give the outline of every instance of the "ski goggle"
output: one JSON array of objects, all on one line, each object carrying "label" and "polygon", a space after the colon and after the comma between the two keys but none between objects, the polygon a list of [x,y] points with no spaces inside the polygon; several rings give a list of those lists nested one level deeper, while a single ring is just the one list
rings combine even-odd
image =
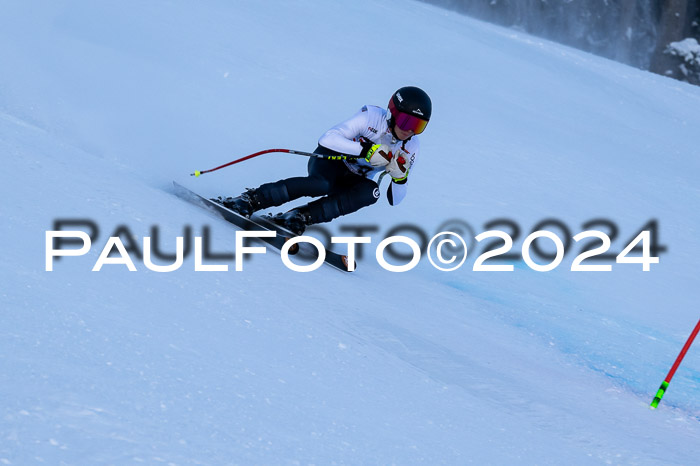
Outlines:
[{"label": "ski goggle", "polygon": [[403,131],[413,131],[414,134],[419,134],[423,132],[428,123],[428,121],[400,111],[395,106],[392,99],[390,99],[388,108],[396,125]]}]

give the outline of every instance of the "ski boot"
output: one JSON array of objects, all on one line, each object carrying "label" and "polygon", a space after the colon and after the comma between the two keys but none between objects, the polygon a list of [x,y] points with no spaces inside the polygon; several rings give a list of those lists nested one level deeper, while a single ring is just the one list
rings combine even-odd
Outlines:
[{"label": "ski boot", "polygon": [[260,203],[256,194],[256,190],[248,188],[246,192],[237,197],[225,197],[212,198],[211,200],[218,203],[242,216],[249,218],[255,211],[260,210]]},{"label": "ski boot", "polygon": [[285,213],[280,213],[274,216],[270,217],[271,221],[283,228],[290,231],[296,235],[302,235],[308,225],[312,224],[310,213],[305,207],[300,207],[291,210]]}]

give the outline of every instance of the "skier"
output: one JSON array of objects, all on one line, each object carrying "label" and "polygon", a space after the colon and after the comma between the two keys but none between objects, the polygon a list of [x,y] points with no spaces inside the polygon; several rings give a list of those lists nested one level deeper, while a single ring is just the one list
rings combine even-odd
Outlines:
[{"label": "skier", "polygon": [[386,110],[376,106],[367,105],[349,119],[333,127],[320,137],[315,153],[326,155],[340,155],[360,156],[360,159],[338,160],[311,158],[308,163],[308,176],[288,178],[272,183],[266,183],[239,196],[218,199],[224,206],[246,217],[259,210],[280,205],[304,196],[321,198],[271,218],[275,223],[297,234],[302,234],[308,225],[327,222],[375,203],[380,196],[378,184],[372,179],[377,173],[384,171],[393,178],[387,191],[388,202],[393,206],[399,204],[406,194],[408,174],[415,164],[419,149],[419,143],[416,135],[423,132],[431,116],[431,100],[424,91],[416,87],[402,87],[393,94]]}]

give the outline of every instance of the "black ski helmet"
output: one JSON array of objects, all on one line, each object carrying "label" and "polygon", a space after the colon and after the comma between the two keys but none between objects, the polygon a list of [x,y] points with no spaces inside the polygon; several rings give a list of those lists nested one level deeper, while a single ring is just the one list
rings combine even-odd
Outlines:
[{"label": "black ski helmet", "polygon": [[425,91],[417,87],[411,86],[407,86],[399,89],[393,94],[389,102],[388,110],[391,115],[389,123],[392,130],[395,124],[403,130],[407,131],[411,130],[416,134],[420,134],[425,128],[431,116],[432,108],[431,100]]}]

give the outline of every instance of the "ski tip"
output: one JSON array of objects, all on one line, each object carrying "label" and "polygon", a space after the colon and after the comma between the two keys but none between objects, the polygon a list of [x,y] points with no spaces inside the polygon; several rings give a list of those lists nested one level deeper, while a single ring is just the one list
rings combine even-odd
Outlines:
[{"label": "ski tip", "polygon": [[201,175],[201,171],[195,171],[195,172],[190,174],[190,176],[192,176],[199,177]]},{"label": "ski tip", "polygon": [[343,265],[348,272],[353,272],[356,268],[357,263],[354,260],[351,267],[348,257],[346,255],[342,255],[341,257]]},{"label": "ski tip", "polygon": [[[299,243],[295,243],[289,247],[288,254],[292,255],[296,255],[299,251]],[[291,240],[291,238],[285,238],[285,243]]]}]

